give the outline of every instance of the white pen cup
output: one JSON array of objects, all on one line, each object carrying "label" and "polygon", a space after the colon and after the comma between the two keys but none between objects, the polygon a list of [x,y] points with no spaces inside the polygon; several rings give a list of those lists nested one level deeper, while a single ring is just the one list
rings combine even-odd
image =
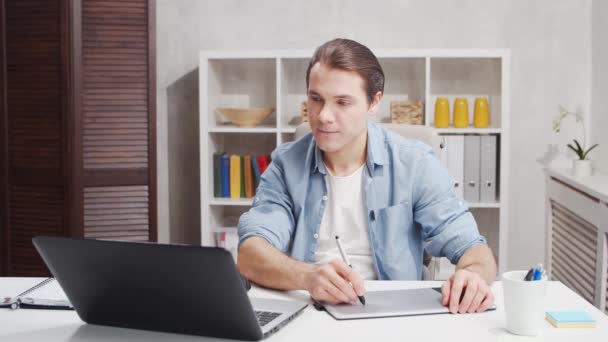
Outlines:
[{"label": "white pen cup", "polygon": [[540,280],[532,281],[525,281],[524,279],[528,271],[512,271],[503,273],[502,280],[505,312],[506,316],[506,329],[511,333],[518,335],[535,336],[541,333],[544,322],[544,301],[547,282],[546,277]]}]

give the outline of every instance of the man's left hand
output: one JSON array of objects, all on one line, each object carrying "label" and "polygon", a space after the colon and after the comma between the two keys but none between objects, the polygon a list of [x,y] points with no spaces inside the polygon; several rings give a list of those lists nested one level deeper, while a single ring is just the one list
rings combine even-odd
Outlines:
[{"label": "man's left hand", "polygon": [[482,312],[488,309],[494,303],[494,296],[490,287],[480,275],[466,269],[458,269],[442,286],[442,302],[444,306],[448,306],[451,313],[465,313]]}]

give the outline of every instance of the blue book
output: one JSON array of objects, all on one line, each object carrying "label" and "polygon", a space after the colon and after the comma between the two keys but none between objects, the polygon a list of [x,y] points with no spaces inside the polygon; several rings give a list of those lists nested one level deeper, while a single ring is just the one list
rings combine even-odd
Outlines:
[{"label": "blue book", "polygon": [[257,162],[257,156],[252,156],[251,160],[252,168],[254,176],[254,187],[256,190],[258,186],[260,181],[261,175],[258,163]]},{"label": "blue book", "polygon": [[596,326],[596,322],[587,312],[580,310],[566,310],[562,311],[546,311],[546,318],[551,324],[557,328],[592,328]]},{"label": "blue book", "polygon": [[228,155],[224,154],[221,157],[221,196],[224,197],[229,198],[230,196],[230,159]]}]

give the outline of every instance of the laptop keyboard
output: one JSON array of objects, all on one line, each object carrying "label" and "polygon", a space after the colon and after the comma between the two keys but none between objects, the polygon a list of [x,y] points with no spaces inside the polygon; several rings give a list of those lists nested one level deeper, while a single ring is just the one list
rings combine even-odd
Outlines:
[{"label": "laptop keyboard", "polygon": [[256,316],[260,326],[264,326],[276,318],[281,315],[281,313],[265,311],[255,311]]}]

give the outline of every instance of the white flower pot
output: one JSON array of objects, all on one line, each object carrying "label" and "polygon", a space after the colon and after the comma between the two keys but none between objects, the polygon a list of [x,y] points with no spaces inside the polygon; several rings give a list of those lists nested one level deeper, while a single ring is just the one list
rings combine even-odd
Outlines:
[{"label": "white flower pot", "polygon": [[573,160],[573,176],[581,178],[586,177],[592,175],[592,164],[591,160]]}]

